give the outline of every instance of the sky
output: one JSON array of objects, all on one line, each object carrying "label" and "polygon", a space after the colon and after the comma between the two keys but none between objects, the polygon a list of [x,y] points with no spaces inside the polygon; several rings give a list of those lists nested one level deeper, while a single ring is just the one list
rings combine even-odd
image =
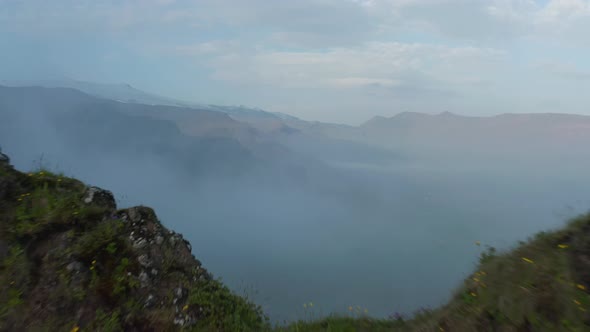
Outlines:
[{"label": "sky", "polygon": [[590,114],[590,0],[192,0],[0,0],[0,80],[29,80],[66,78],[105,83],[127,83],[137,88],[165,96],[202,103],[250,106],[294,115],[304,119],[358,125],[376,115],[391,116],[404,111],[435,113],[446,111],[467,115],[490,115],[502,113],[543,112]]}]

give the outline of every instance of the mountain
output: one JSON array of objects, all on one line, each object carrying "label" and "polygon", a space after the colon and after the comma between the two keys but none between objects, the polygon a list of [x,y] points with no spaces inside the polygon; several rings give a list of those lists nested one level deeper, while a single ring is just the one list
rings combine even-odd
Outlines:
[{"label": "mountain", "polygon": [[152,105],[188,106],[186,103],[169,98],[150,93],[145,92],[135,88],[128,84],[105,84],[69,79],[65,78],[63,79],[39,80],[0,80],[0,85],[12,87],[29,87],[33,86],[51,88],[69,88],[79,90],[93,96],[124,102],[138,103]]},{"label": "mountain", "polygon": [[447,112],[435,115],[406,112],[389,118],[376,117],[358,127],[360,135],[351,132],[351,139],[410,155],[414,158],[443,168],[503,170],[507,172],[544,169],[545,172],[564,172],[577,173],[590,166],[590,152],[587,148],[590,143],[590,116],[567,114],[504,114],[486,117],[464,116]]},{"label": "mountain", "polygon": [[[0,87],[0,141],[29,148],[38,148],[42,154],[57,150],[67,150],[70,155],[75,151],[81,155],[101,153],[105,156],[120,156],[126,159],[152,156],[156,160],[168,162],[186,171],[195,172],[232,172],[244,169],[256,162],[257,158],[252,151],[240,142],[240,137],[228,131],[227,128],[241,128],[239,123],[222,113],[169,106],[124,103],[94,97],[73,89],[61,88],[19,87]],[[193,120],[197,125],[192,126],[191,136],[184,133],[176,123],[189,113],[191,121],[186,121],[184,125],[191,126]]]},{"label": "mountain", "polygon": [[[126,103],[152,105],[175,106],[181,107],[185,109],[196,109],[202,111],[212,111],[227,114],[238,121],[250,122],[257,125],[258,121],[247,121],[250,120],[258,120],[262,122],[281,119],[298,120],[297,118],[284,114],[267,112],[260,109],[237,106],[225,106],[201,104],[193,102],[188,102],[161,96],[140,90],[128,84],[106,84],[76,80],[64,78],[62,79],[40,80],[0,80],[0,85],[11,87],[31,87],[62,88],[69,88],[81,91],[92,96],[103,98]],[[194,123],[199,120],[191,117],[190,121]],[[189,124],[187,130],[190,131],[194,128]],[[187,119],[184,116],[180,122]]]},{"label": "mountain", "polygon": [[532,148],[531,149],[578,146],[590,140],[590,116],[563,114],[503,114],[495,116],[483,117],[462,116],[447,112],[436,115],[406,112],[390,118],[376,117],[360,126],[367,140],[380,145],[385,145],[394,147],[405,146],[428,149],[436,149],[444,146],[458,150],[479,145],[481,149],[499,147],[506,149]]},{"label": "mountain", "polygon": [[[445,154],[460,158],[468,154],[504,159],[518,155],[524,151],[536,155],[548,149],[553,153],[567,145],[569,151],[582,151],[589,138],[590,117],[566,114],[504,114],[487,117],[464,116],[446,112],[434,115],[414,112],[404,112],[389,118],[378,116],[358,126],[343,125],[302,120],[286,114],[269,112],[260,109],[241,106],[225,106],[201,104],[177,100],[142,91],[127,84],[104,84],[67,79],[53,79],[32,81],[0,81],[0,85],[24,87],[29,86],[73,88],[93,96],[131,104],[160,105],[159,109],[127,110],[133,114],[146,115],[175,122],[183,133],[188,135],[203,136],[231,137],[256,149],[256,144],[262,142],[266,145],[273,141],[288,145],[293,140],[290,135],[304,136],[304,140],[316,139],[343,145],[353,142],[391,150],[400,155],[410,151],[420,156]],[[213,113],[221,113],[227,115],[218,117]],[[330,151],[323,149],[322,154]],[[281,150],[275,144],[274,149]],[[316,157],[322,153],[313,153]]]},{"label": "mountain", "polygon": [[[366,161],[398,158],[396,154],[377,147],[370,147],[366,144],[332,137],[313,128],[326,128],[288,116],[279,116],[268,112],[238,107],[212,106],[204,108],[164,105],[152,105],[101,98],[70,88],[18,87],[0,87],[0,142],[29,142],[39,150],[38,154],[54,151],[57,146],[82,152],[92,149],[135,155],[139,152],[154,154],[160,159],[174,161],[179,165],[187,165],[194,170],[213,169],[219,170],[247,168],[256,159],[285,164],[298,164],[349,160],[351,156]],[[21,152],[30,149],[14,149]]]}]

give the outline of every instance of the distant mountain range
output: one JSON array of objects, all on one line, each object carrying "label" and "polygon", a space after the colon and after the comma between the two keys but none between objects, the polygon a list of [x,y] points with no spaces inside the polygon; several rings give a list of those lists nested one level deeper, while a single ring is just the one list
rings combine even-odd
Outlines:
[{"label": "distant mountain range", "polygon": [[[217,135],[204,131],[196,135],[189,136],[182,133],[173,121],[150,116],[178,109],[172,106],[161,106],[126,103],[94,97],[74,89],[64,88],[18,87],[0,87],[0,141],[10,147],[24,146],[23,150],[39,149],[39,153],[48,153],[52,151],[61,150],[71,155],[82,156],[118,156],[122,158],[144,157],[148,155],[163,161],[174,161],[172,165],[189,171],[234,170],[240,168],[232,161],[240,161],[240,166],[244,167],[255,160],[253,154],[233,137],[229,135]],[[225,123],[234,125],[235,121],[224,114],[208,111],[192,110],[192,116],[210,124]]]},{"label": "distant mountain range", "polygon": [[267,112],[260,109],[241,106],[230,106],[212,105],[201,103],[189,102],[161,96],[137,89],[130,85],[125,83],[119,84],[105,84],[64,78],[62,79],[38,80],[0,80],[0,85],[11,87],[30,87],[35,86],[53,88],[58,87],[75,89],[97,97],[123,102],[151,105],[160,105],[186,107],[215,111],[224,113],[244,119],[251,118],[280,119],[298,120],[297,118],[286,114]]},{"label": "distant mountain range", "polygon": [[567,114],[504,114],[488,117],[467,117],[446,112],[436,115],[430,115],[418,113],[402,113],[390,118],[376,117],[360,126],[361,138],[365,142],[387,148],[408,151],[425,156],[463,160],[476,159],[493,163],[521,163],[528,164],[540,162],[557,164],[582,160],[586,163],[590,160],[590,116]]},{"label": "distant mountain range", "polygon": [[[433,115],[421,113],[404,112],[392,117],[377,116],[358,126],[353,126],[302,120],[289,115],[240,106],[207,105],[184,102],[144,92],[125,84],[101,84],[71,80],[49,80],[45,81],[22,81],[0,82],[14,88],[2,88],[4,102],[15,99],[20,93],[26,95],[27,105],[13,106],[11,111],[36,104],[39,111],[52,112],[92,104],[95,113],[110,110],[126,116],[142,117],[174,123],[183,135],[203,139],[214,139],[234,142],[248,153],[262,158],[295,159],[305,157],[330,162],[393,163],[415,158],[458,163],[501,164],[520,163],[524,167],[538,162],[555,163],[565,160],[569,161],[590,160],[590,116],[567,114],[504,114],[488,117],[463,116],[447,112]],[[62,87],[57,89],[25,88],[29,86]]]},{"label": "distant mountain range", "polygon": [[[336,135],[324,135],[325,130],[331,132],[340,128],[348,129],[353,127],[305,121],[286,114],[269,112],[259,109],[235,106],[208,105],[184,102],[159,96],[136,89],[127,84],[103,84],[64,79],[63,80],[27,81],[0,81],[7,88],[21,88],[5,94],[5,98],[11,99],[10,93],[17,94],[33,87],[44,87],[48,89],[27,90],[31,99],[46,98],[49,93],[65,100],[80,100],[81,95],[75,95],[74,90],[83,92],[87,103],[89,97],[103,99],[100,103],[128,115],[149,117],[153,119],[166,120],[175,123],[183,134],[194,137],[223,138],[237,141],[251,152],[263,158],[276,153],[287,159],[293,155],[286,152],[288,148],[306,155],[322,159],[326,158],[347,159],[348,149],[352,148],[354,154],[367,156],[371,160],[386,155],[393,158],[393,154],[380,149],[366,147],[364,143],[350,142],[346,134],[343,141]],[[306,149],[310,140],[317,143],[310,149]],[[66,88],[73,91],[58,90]],[[94,100],[95,105],[99,100]]]},{"label": "distant mountain range", "polygon": [[145,92],[137,89],[128,84],[105,84],[68,79],[62,79],[36,80],[0,80],[0,85],[11,87],[30,87],[34,86],[52,88],[60,87],[76,89],[91,95],[103,98],[124,102],[138,103],[152,105],[188,106],[184,103],[170,98],[159,96],[155,94]]}]

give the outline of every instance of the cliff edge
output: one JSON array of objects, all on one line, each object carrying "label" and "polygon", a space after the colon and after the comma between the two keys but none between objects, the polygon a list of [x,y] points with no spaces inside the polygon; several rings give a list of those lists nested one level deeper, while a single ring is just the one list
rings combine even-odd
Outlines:
[{"label": "cliff edge", "polygon": [[229,331],[260,330],[268,327],[268,321],[259,307],[234,294],[219,281],[215,280],[191,253],[191,246],[181,235],[167,229],[162,225],[151,208],[142,206],[118,210],[112,192],[95,187],[90,187],[77,180],[42,170],[34,173],[23,173],[14,169],[6,155],[0,153],[0,304],[0,331],[26,330],[31,331],[154,331],[199,330]]}]

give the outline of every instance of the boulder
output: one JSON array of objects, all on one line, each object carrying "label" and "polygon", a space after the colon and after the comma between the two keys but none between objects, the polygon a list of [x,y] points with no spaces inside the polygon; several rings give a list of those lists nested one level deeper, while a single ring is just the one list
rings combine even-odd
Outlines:
[{"label": "boulder", "polygon": [[10,163],[10,159],[7,155],[2,153],[1,151],[0,154],[0,163],[4,163],[8,164]]},{"label": "boulder", "polygon": [[113,195],[110,191],[99,188],[94,186],[88,188],[85,193],[83,199],[84,203],[96,205],[105,207],[112,211],[116,211],[116,203]]}]

